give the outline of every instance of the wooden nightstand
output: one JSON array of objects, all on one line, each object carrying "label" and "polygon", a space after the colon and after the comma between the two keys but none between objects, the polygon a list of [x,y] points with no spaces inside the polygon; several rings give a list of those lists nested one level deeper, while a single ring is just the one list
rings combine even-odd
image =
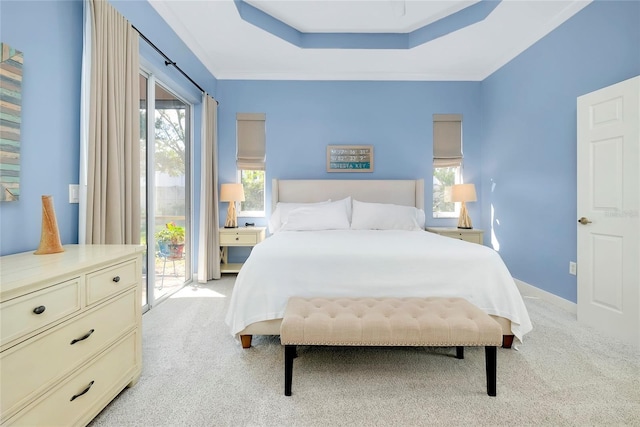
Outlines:
[{"label": "wooden nightstand", "polygon": [[470,242],[479,244],[483,245],[483,230],[479,229],[461,229],[454,227],[426,227],[426,230],[443,236],[454,238]]},{"label": "wooden nightstand", "polygon": [[263,241],[265,237],[265,227],[240,227],[236,228],[219,228],[219,234],[221,250],[221,273],[238,273],[242,267],[242,263],[228,263],[228,247],[233,246],[239,246],[252,247]]}]

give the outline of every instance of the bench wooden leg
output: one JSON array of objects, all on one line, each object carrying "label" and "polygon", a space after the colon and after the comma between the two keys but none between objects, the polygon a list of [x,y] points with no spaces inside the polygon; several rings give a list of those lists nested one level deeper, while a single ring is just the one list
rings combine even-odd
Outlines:
[{"label": "bench wooden leg", "polygon": [[496,396],[496,387],[497,365],[497,347],[493,346],[485,346],[486,375],[487,383],[487,394],[490,396]]},{"label": "bench wooden leg", "polygon": [[464,347],[462,346],[456,346],[456,358],[459,359],[464,359]]},{"label": "bench wooden leg", "polygon": [[297,356],[296,351],[296,345],[285,345],[285,393],[284,391],[285,396],[291,396],[292,379],[293,359]]}]

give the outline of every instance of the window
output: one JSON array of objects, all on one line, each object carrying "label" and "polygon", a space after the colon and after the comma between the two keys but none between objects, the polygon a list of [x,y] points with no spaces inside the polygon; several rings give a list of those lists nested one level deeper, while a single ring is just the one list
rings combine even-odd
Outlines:
[{"label": "window", "polygon": [[241,203],[239,216],[252,217],[265,215],[265,113],[237,113],[236,117],[237,127],[237,167],[239,174],[239,180],[243,185],[245,196],[245,201]]},{"label": "window", "polygon": [[263,170],[240,170],[239,173],[240,177],[240,181],[243,185],[245,196],[245,201],[241,202],[241,204],[239,216],[251,217],[254,216],[265,216],[265,174]]},{"label": "window", "polygon": [[433,114],[433,218],[456,218],[459,213],[457,204],[450,201],[450,194],[451,186],[462,182],[462,116],[457,114]]}]

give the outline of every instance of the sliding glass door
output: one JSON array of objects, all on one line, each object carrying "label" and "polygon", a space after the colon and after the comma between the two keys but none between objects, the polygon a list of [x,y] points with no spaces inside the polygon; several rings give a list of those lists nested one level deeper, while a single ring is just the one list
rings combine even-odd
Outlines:
[{"label": "sliding glass door", "polygon": [[[180,98],[169,89],[156,80],[153,75],[141,75],[141,156],[144,175],[141,180],[144,187],[141,192],[143,235],[142,241],[146,246],[146,276],[147,287],[142,304],[152,306],[154,302],[181,288],[192,276],[191,269],[190,178],[190,165],[191,105]],[[143,84],[147,90],[142,90]]]},{"label": "sliding glass door", "polygon": [[154,160],[153,164],[155,205],[154,214],[154,234],[156,242],[155,277],[155,299],[181,288],[191,276],[189,264],[190,251],[184,249],[189,247],[190,237],[187,232],[190,228],[189,220],[188,161],[190,106],[156,82],[155,88],[154,145]]}]

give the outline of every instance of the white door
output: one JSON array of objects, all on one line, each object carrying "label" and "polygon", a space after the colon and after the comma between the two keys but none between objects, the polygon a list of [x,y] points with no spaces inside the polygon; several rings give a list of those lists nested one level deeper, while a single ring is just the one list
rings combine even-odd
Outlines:
[{"label": "white door", "polygon": [[578,320],[640,347],[640,172],[640,77],[636,77],[579,97],[577,103],[577,262],[578,267],[577,312]]}]

